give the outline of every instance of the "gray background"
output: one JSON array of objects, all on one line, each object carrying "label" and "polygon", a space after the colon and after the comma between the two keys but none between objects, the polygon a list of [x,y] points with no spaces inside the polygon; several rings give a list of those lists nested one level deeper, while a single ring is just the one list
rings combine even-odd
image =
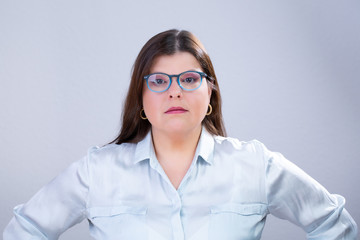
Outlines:
[{"label": "gray background", "polygon": [[[204,44],[212,58],[220,84],[224,103],[223,113],[229,135],[244,140],[259,139],[270,149],[282,153],[321,183],[331,192],[343,195],[347,200],[346,207],[359,225],[360,221],[359,167],[360,127],[359,101],[360,73],[360,1],[305,0],[293,1],[137,1],[52,1],[0,0],[0,158],[1,162],[0,175],[0,229],[4,228],[12,216],[12,208],[16,205],[25,202],[38,190],[72,162],[81,158],[90,146],[106,144],[115,137],[119,129],[122,104],[130,77],[131,68],[136,56],[145,42],[156,33],[172,28],[186,29],[195,33]],[[302,230],[285,221],[269,216],[262,239],[306,239]],[[87,232],[87,222],[85,221],[64,234],[61,239],[90,239]]]}]

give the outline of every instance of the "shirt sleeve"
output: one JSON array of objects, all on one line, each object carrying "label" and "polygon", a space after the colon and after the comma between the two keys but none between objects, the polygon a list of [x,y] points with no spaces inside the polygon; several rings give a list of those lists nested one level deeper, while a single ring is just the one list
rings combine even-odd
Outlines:
[{"label": "shirt sleeve", "polygon": [[307,239],[316,240],[324,239],[329,240],[353,240],[357,238],[357,228],[356,224],[344,207],[345,203],[344,197],[335,194],[331,194],[321,185],[298,167],[286,159],[282,154],[270,151],[262,144],[260,144],[264,155],[266,166],[266,189],[267,193],[268,209],[270,213],[277,217],[288,220],[304,229],[307,234]]},{"label": "shirt sleeve", "polygon": [[3,240],[8,240],[31,239],[35,240],[42,239],[50,240],[59,238],[60,234],[72,226],[82,221],[86,216],[86,206],[88,191],[88,181],[87,156],[81,160],[74,163],[38,192],[27,203],[14,208],[14,216],[4,231],[3,236]]}]

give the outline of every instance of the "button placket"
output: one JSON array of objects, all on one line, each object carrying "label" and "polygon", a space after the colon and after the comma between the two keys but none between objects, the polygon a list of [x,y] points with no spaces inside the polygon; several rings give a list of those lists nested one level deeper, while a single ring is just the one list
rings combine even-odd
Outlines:
[{"label": "button placket", "polygon": [[174,192],[172,200],[173,208],[172,214],[171,217],[171,223],[173,230],[173,239],[176,240],[184,240],[184,231],[181,218],[181,214],[182,204],[181,199],[177,191],[175,192]]}]

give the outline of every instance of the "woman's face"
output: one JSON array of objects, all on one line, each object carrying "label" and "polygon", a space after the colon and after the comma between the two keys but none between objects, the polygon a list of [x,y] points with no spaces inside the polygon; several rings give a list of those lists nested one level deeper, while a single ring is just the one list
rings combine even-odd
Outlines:
[{"label": "woman's face", "polygon": [[[188,133],[201,128],[201,123],[205,116],[208,109],[208,105],[210,102],[211,90],[204,76],[200,87],[193,91],[184,91],[178,84],[175,77],[173,76],[171,86],[164,92],[154,92],[149,89],[144,80],[143,93],[143,105],[145,113],[152,126],[152,131],[160,131],[164,133]],[[178,52],[172,55],[166,55],[156,58],[150,70],[150,73],[165,73],[171,75],[178,74],[190,70],[202,72],[200,65],[194,56],[187,52]]]}]

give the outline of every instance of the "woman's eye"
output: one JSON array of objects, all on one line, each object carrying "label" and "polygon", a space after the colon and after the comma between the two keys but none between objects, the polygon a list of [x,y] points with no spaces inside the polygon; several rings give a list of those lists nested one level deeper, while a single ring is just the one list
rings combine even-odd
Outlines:
[{"label": "woman's eye", "polygon": [[181,82],[182,84],[191,85],[198,83],[201,78],[201,77],[198,73],[194,72],[186,72],[188,73],[184,73],[181,77]]},{"label": "woman's eye", "polygon": [[162,85],[167,84],[167,81],[162,78],[155,78],[150,80],[151,84],[158,85]]},{"label": "woman's eye", "polygon": [[186,78],[184,80],[185,83],[192,83],[196,80],[194,78],[190,77]]},{"label": "woman's eye", "polygon": [[156,84],[160,85],[165,83],[166,82],[162,79],[156,79],[155,82],[156,80]]}]

